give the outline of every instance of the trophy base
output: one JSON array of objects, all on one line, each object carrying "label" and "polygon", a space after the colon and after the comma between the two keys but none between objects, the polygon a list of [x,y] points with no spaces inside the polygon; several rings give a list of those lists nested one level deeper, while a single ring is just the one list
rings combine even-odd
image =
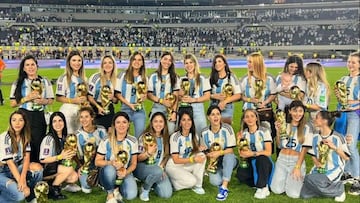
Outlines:
[{"label": "trophy base", "polygon": [[36,111],[40,111],[42,108],[42,106],[37,105],[33,105],[32,110]]},{"label": "trophy base", "polygon": [[147,161],[146,164],[149,165],[154,165],[155,164],[155,160],[153,161]]},{"label": "trophy base", "polygon": [[81,171],[81,175],[82,174],[86,175],[89,174],[89,170],[87,169],[82,169]]},{"label": "trophy base", "polygon": [[179,106],[180,107],[189,107],[191,105],[189,103],[181,102]]},{"label": "trophy base", "polygon": [[62,166],[63,165],[67,167],[72,167],[73,165],[72,161],[70,160],[65,160],[62,162]]},{"label": "trophy base", "polygon": [[323,174],[324,174],[328,171],[324,168],[317,168],[318,173]]},{"label": "trophy base", "polygon": [[116,185],[121,185],[123,183],[123,179],[116,179],[115,184]]},{"label": "trophy base", "polygon": [[216,169],[212,168],[208,168],[207,170],[210,174],[211,173],[215,174],[216,173]]},{"label": "trophy base", "polygon": [[239,167],[242,168],[248,168],[249,166],[246,160],[242,160],[244,161],[240,161]]},{"label": "trophy base", "polygon": [[283,139],[287,138],[289,136],[285,133],[280,133],[280,138]]},{"label": "trophy base", "polygon": [[135,107],[135,111],[140,111],[144,108],[140,105],[139,105]]}]

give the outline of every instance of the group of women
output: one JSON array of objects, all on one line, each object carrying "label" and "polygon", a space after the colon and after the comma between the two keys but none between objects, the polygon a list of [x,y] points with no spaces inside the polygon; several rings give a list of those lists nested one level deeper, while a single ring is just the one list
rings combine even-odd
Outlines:
[{"label": "group of women", "polygon": [[[78,51],[71,51],[67,57],[65,73],[57,79],[55,95],[49,80],[37,74],[38,66],[35,57],[27,56],[21,61],[18,79],[12,86],[10,96],[11,106],[20,108],[10,115],[9,129],[0,136],[0,202],[16,202],[25,199],[36,203],[33,192],[34,183],[42,179],[46,180],[50,185],[49,197],[56,200],[67,198],[61,192],[61,185],[68,182],[67,189],[73,192],[81,190],[85,193],[91,193],[92,188],[88,181],[89,171],[98,169],[99,183],[107,193],[106,202],[113,203],[136,198],[138,194],[136,179],[142,182],[139,197],[142,201],[149,201],[151,188],[159,197],[170,198],[174,190],[191,189],[198,195],[205,194],[203,183],[204,174],[208,173],[210,183],[218,188],[217,200],[225,201],[229,193],[229,185],[234,168],[239,182],[256,188],[254,198],[265,199],[272,192],[278,194],[284,193],[291,198],[307,198],[319,196],[334,197],[336,201],[345,201],[344,187],[340,179],[344,173],[355,181],[359,180],[359,155],[357,143],[359,133],[360,85],[360,52],[350,54],[347,65],[350,74],[340,79],[346,84],[348,91],[348,106],[341,114],[346,116],[344,136],[331,129],[334,119],[341,113],[328,111],[330,89],[323,66],[315,61],[304,66],[302,59],[295,54],[287,59],[283,72],[276,79],[267,73],[263,56],[259,53],[252,53],[247,57],[248,65],[247,74],[240,79],[232,73],[225,57],[219,54],[214,57],[209,79],[202,75],[195,55],[187,54],[184,59],[186,75],[180,77],[176,74],[173,55],[167,51],[163,53],[157,70],[147,78],[144,56],[137,51],[131,56],[129,66],[124,72],[118,74],[115,59],[111,56],[103,56],[100,71],[94,74],[87,81],[82,56]],[[234,110],[234,102],[243,101],[240,131],[236,135],[232,127],[233,117],[238,115]],[[55,100],[63,105],[50,116],[47,134],[44,109]],[[315,166],[307,176],[304,158],[306,153],[311,154]],[[274,102],[286,115],[286,121],[276,120],[272,109]],[[153,102],[147,127],[145,128],[147,117],[143,103],[147,99]],[[77,151],[71,148],[71,138],[75,135]],[[279,154],[275,163],[270,157],[275,150]],[[134,126],[134,137],[128,133],[132,122]],[[120,112],[115,112],[115,105],[121,101]],[[359,188],[351,188],[353,194],[359,194]],[[208,110],[204,109],[206,101],[210,101]],[[294,97],[294,86],[299,90]],[[309,120],[305,113],[309,111]],[[236,148],[239,156],[235,155]]]}]

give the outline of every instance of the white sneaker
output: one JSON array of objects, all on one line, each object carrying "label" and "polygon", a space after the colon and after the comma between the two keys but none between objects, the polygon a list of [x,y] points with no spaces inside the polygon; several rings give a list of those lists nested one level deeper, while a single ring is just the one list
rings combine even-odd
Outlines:
[{"label": "white sneaker", "polygon": [[150,191],[149,190],[145,190],[142,186],[141,188],[141,192],[139,196],[139,198],[143,201],[149,201],[149,193]]},{"label": "white sneaker", "polygon": [[346,196],[345,191],[339,196],[335,197],[334,201],[335,200],[337,202],[344,202],[346,198]]},{"label": "white sneaker", "polygon": [[260,199],[264,199],[268,196],[270,195],[270,191],[269,191],[268,187],[263,187],[265,188],[258,188],[255,193],[254,196],[255,198]]},{"label": "white sneaker", "polygon": [[121,202],[123,198],[122,197],[119,191],[119,189],[115,189],[113,193],[114,195],[114,197],[116,200]]},{"label": "white sneaker", "polygon": [[65,186],[62,190],[68,191],[69,192],[73,192],[73,193],[81,191],[81,187],[76,184],[69,184]]},{"label": "white sneaker", "polygon": [[196,193],[201,195],[205,194],[205,190],[201,187],[196,186],[191,189]]},{"label": "white sneaker", "polygon": [[116,199],[114,197],[106,201],[106,203],[118,203]]},{"label": "white sneaker", "polygon": [[92,190],[90,189],[85,188],[81,187],[82,192],[87,194],[91,193]]}]

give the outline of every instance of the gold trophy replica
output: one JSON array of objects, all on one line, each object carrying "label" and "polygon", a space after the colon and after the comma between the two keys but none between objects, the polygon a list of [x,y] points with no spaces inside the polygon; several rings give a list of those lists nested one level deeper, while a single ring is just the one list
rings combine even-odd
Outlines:
[{"label": "gold trophy replica", "polygon": [[255,104],[256,107],[263,102],[261,101],[263,94],[264,84],[263,80],[259,79],[255,79],[255,83],[254,87],[255,93],[255,98],[258,99],[258,103]]},{"label": "gold trophy replica", "polygon": [[228,98],[232,96],[234,91],[233,85],[229,83],[228,83],[226,84],[225,84],[222,90],[222,92],[225,96],[225,98]]},{"label": "gold trophy replica", "polygon": [[330,154],[330,149],[328,145],[324,144],[322,140],[318,145],[318,149],[319,159],[318,159],[321,165],[318,169],[317,169],[319,173],[324,174],[327,172],[326,168],[325,168],[328,158],[329,152]]},{"label": "gold trophy replica", "polygon": [[[115,159],[117,160],[114,160],[118,163],[122,164],[122,167],[119,169],[118,170],[122,171],[126,171],[125,165],[126,165],[129,159],[129,155],[127,151],[123,150],[121,146],[119,146],[119,150],[117,154]],[[116,185],[121,185],[123,181],[124,180],[118,177],[115,182]]]},{"label": "gold trophy replica", "polygon": [[167,107],[167,112],[168,120],[170,120],[173,109],[173,105],[174,106],[176,101],[176,97],[175,95],[171,93],[167,93],[165,96],[165,100],[166,100],[170,101],[171,105],[170,107]]},{"label": "gold trophy replica", "polygon": [[[183,78],[181,82],[181,89],[183,90],[184,94],[184,96],[189,96],[190,94],[190,86],[191,86],[190,82],[188,78]],[[181,102],[180,105],[181,107],[185,107],[189,106],[189,103],[183,102]]]},{"label": "gold trophy replica", "polygon": [[276,120],[276,121],[280,123],[279,131],[280,137],[281,138],[287,137],[287,133],[286,129],[287,131],[286,120],[286,116],[285,112],[279,109],[276,112],[275,116]]},{"label": "gold trophy replica", "polygon": [[[243,151],[248,151],[249,149],[249,143],[247,139],[243,138],[241,138],[240,140],[239,138],[238,144],[238,148],[240,151],[245,150]],[[239,167],[240,166],[242,168],[248,168],[249,166],[246,158],[240,157]]]},{"label": "gold trophy replica", "polygon": [[110,87],[111,86],[105,85],[101,88],[101,94],[100,92],[101,98],[101,105],[104,110],[104,114],[108,114],[110,113],[109,106],[111,104],[111,100],[109,98],[112,93],[112,91]]},{"label": "gold trophy replica", "polygon": [[[88,92],[87,85],[84,83],[79,83],[77,86],[76,91],[77,89],[77,95],[78,97],[83,96],[87,97]],[[83,107],[89,106],[89,102],[86,101],[80,104],[80,108]]]},{"label": "gold trophy replica", "polygon": [[137,104],[135,108],[137,110],[135,111],[139,111],[143,109],[143,105],[142,104],[143,102],[141,96],[146,94],[147,92],[147,88],[145,82],[141,81],[140,81],[136,83],[136,92]]},{"label": "gold trophy replica", "polygon": [[38,181],[40,182],[37,182],[34,188],[34,190],[36,201],[38,203],[46,203],[50,202],[48,200],[49,186],[47,182],[43,181]]},{"label": "gold trophy replica", "polygon": [[[38,78],[31,80],[31,89],[32,91],[36,91],[39,95],[41,95],[43,91],[43,86],[41,80]],[[39,111],[42,107],[42,105],[34,102],[33,103],[32,109],[35,111]]]},{"label": "gold trophy replica", "polygon": [[343,110],[347,109],[349,105],[348,102],[348,97],[349,93],[347,89],[346,84],[342,81],[337,81],[335,84],[334,90],[338,92],[338,94],[335,94],[339,103],[341,106],[341,110]]},{"label": "gold trophy replica", "polygon": [[[207,171],[211,173],[216,173],[217,169],[218,158],[214,159],[216,158],[210,158],[209,161],[208,168],[207,166]],[[221,145],[217,142],[215,142],[211,144],[210,148],[210,152],[216,151],[220,151],[221,149]]]},{"label": "gold trophy replica", "polygon": [[[146,152],[148,151],[148,147],[151,147],[157,144],[156,141],[155,137],[150,133],[149,132],[144,134],[143,139],[144,147]],[[147,160],[146,163],[150,165],[156,164],[155,163],[155,157],[152,155],[150,155]]]},{"label": "gold trophy replica", "polygon": [[290,89],[290,98],[294,100],[301,100],[300,95],[301,90],[300,89],[298,86],[292,86]]},{"label": "gold trophy replica", "polygon": [[[68,135],[67,135],[65,140],[64,149],[66,151],[72,151],[77,152],[77,138],[75,134],[70,134]],[[72,157],[71,159],[64,159],[61,164],[68,167],[73,166],[74,162]]]},{"label": "gold trophy replica", "polygon": [[91,162],[93,159],[96,153],[96,148],[95,143],[94,141],[90,141],[86,143],[83,150],[84,152],[84,163],[82,168],[81,171],[82,174],[88,174]]}]

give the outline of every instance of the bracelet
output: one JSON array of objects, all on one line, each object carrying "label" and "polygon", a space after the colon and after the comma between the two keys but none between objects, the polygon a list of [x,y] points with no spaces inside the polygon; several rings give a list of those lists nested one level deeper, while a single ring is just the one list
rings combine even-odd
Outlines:
[{"label": "bracelet", "polygon": [[247,102],[251,102],[251,98],[247,98]]},{"label": "bracelet", "polygon": [[67,99],[68,103],[72,104],[70,103],[72,103],[70,98]]},{"label": "bracelet", "polygon": [[302,167],[299,165],[295,165],[294,169],[295,168],[296,169],[300,169]]},{"label": "bracelet", "polygon": [[163,104],[163,99],[161,97],[158,102],[158,103]]},{"label": "bracelet", "polygon": [[22,99],[21,97],[20,103],[22,103],[22,104],[26,102],[25,97],[23,97]]},{"label": "bracelet", "polygon": [[62,156],[61,155],[57,155],[56,157],[57,161],[58,161],[62,160]]},{"label": "bracelet", "polygon": [[194,157],[195,156],[190,156],[189,159],[190,163],[194,163],[195,162]]},{"label": "bracelet", "polygon": [[310,106],[310,104],[305,104],[305,106],[308,110]]},{"label": "bracelet", "polygon": [[224,155],[224,150],[220,150],[220,154],[221,156]]}]

